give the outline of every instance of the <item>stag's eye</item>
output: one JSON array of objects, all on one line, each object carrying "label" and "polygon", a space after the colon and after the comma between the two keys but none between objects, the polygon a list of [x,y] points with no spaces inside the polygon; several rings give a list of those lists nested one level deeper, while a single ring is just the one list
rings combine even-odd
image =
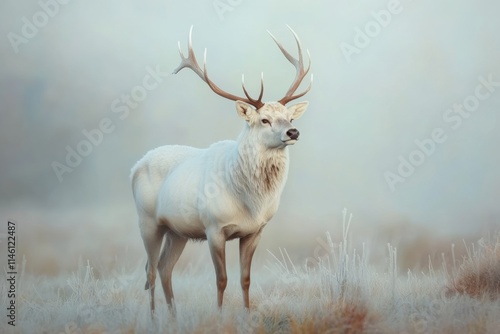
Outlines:
[{"label": "stag's eye", "polygon": [[269,124],[270,125],[271,124],[269,120],[267,119],[263,119],[261,120],[262,124]]}]

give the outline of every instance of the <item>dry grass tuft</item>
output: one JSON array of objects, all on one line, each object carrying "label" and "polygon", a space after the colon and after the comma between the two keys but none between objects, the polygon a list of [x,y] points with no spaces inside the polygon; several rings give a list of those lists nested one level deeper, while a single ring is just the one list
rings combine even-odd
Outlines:
[{"label": "dry grass tuft", "polygon": [[478,251],[474,249],[468,251],[469,257],[465,259],[451,285],[447,290],[447,296],[458,294],[465,295],[476,298],[487,297],[494,299],[500,298],[500,234],[494,245],[487,245],[480,241],[480,247]]},{"label": "dry grass tuft", "polygon": [[364,330],[366,322],[368,318],[368,310],[366,306],[347,302],[340,307],[338,311],[340,318],[341,323],[341,327],[344,329],[343,333],[360,333]]},{"label": "dry grass tuft", "polygon": [[336,333],[351,334],[364,333],[369,316],[368,308],[364,305],[352,302],[345,302],[340,304],[330,306],[329,309],[318,312],[315,316],[300,320],[290,315],[286,332],[294,334],[313,333],[327,333],[332,334]]}]

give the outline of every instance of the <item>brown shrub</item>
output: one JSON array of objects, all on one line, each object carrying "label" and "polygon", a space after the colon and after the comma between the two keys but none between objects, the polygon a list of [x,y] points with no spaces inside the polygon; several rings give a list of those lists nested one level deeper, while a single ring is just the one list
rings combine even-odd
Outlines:
[{"label": "brown shrub", "polygon": [[344,333],[359,333],[363,332],[364,327],[367,320],[368,312],[367,308],[363,305],[356,304],[350,303],[345,303],[339,308],[339,313],[342,326],[345,330]]},{"label": "brown shrub", "polygon": [[334,334],[336,333],[351,334],[363,333],[366,324],[369,320],[369,313],[367,307],[363,304],[351,302],[346,302],[333,305],[331,305],[329,310],[325,310],[314,317],[305,319],[304,321],[298,321],[292,318],[289,324],[289,332],[294,334],[313,333],[323,333]]},{"label": "brown shrub", "polygon": [[447,295],[452,295],[457,294],[468,295],[475,298],[478,298],[486,296],[492,299],[500,298],[500,240],[497,240],[496,245],[485,246],[481,246],[482,252],[474,254],[465,260],[456,276],[452,282],[450,287],[447,288]]}]

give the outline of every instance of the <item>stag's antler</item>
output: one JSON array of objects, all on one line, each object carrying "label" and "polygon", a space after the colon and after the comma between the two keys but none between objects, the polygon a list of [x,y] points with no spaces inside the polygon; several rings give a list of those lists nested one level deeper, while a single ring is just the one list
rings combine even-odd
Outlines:
[{"label": "stag's antler", "polygon": [[262,102],[263,92],[263,75],[261,75],[261,84],[259,98],[256,100],[250,97],[244,85],[244,76],[242,76],[242,85],[244,93],[247,98],[243,98],[224,91],[209,79],[206,64],[206,59],[207,51],[205,48],[204,57],[204,66],[202,70],[197,61],[192,46],[192,34],[193,26],[191,26],[189,34],[188,47],[188,57],[185,57],[181,49],[180,42],[178,42],[179,51],[181,59],[181,64],[175,69],[173,73],[176,74],[184,68],[189,68],[195,72],[202,80],[206,82],[211,89],[217,94],[228,99],[235,101],[239,100],[251,104],[257,109],[261,108],[265,104]]},{"label": "stag's antler", "polygon": [[[189,68],[195,72],[215,93],[221,96],[234,101],[240,100],[253,105],[256,109],[260,109],[264,104],[262,101],[264,87],[263,84],[263,74],[261,74],[261,78],[260,93],[258,99],[251,98],[246,89],[244,83],[244,77],[242,74],[242,87],[246,98],[240,97],[227,92],[218,87],[214,82],[209,79],[207,70],[206,61],[207,51],[205,48],[204,57],[204,66],[202,70],[197,61],[192,46],[192,34],[193,26],[191,26],[189,34],[188,47],[188,57],[184,56],[179,41],[178,44],[181,60],[181,64],[172,72],[176,74],[184,68]],[[312,88],[313,77],[311,74],[311,80],[307,89],[301,93],[293,95],[300,85],[302,81],[309,71],[311,66],[311,59],[308,49],[307,52],[309,60],[307,69],[304,68],[302,50],[300,42],[298,37],[294,30],[289,26],[287,26],[293,34],[297,44],[299,56],[299,59],[294,58],[277,40],[272,34],[268,31],[271,36],[278,46],[285,57],[293,64],[296,69],[296,76],[293,82],[283,98],[277,102],[285,105],[291,101],[301,97],[307,93]]]},{"label": "stag's antler", "polygon": [[291,27],[287,25],[287,26],[293,34],[298,48],[299,59],[294,58],[277,40],[268,30],[268,32],[271,36],[280,49],[284,56],[293,64],[296,69],[296,76],[293,82],[283,98],[281,100],[277,101],[283,105],[285,105],[291,101],[303,96],[310,90],[312,86],[313,78],[312,73],[309,86],[305,91],[297,95],[293,95],[300,85],[302,81],[309,71],[311,66],[311,60],[310,55],[308,50],[306,51],[308,55],[309,60],[307,69],[304,69],[303,58],[300,40],[295,32]]}]

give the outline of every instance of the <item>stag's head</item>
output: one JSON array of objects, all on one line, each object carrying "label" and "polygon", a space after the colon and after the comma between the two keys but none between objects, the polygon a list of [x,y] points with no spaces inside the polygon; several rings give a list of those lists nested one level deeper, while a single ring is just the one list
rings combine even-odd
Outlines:
[{"label": "stag's head", "polygon": [[264,92],[263,75],[261,75],[260,93],[257,99],[251,98],[244,85],[244,76],[242,76],[242,85],[243,91],[246,97],[240,97],[227,92],[218,87],[213,81],[209,79],[206,64],[206,58],[207,52],[205,48],[204,57],[204,65],[203,70],[199,65],[196,59],[192,46],[192,26],[189,33],[188,50],[188,57],[183,56],[179,41],[179,50],[182,61],[180,65],[174,70],[174,75],[184,68],[189,68],[195,72],[216,94],[231,100],[236,101],[236,108],[238,113],[247,123],[252,134],[265,146],[271,148],[283,147],[294,144],[298,139],[300,134],[298,130],[292,125],[292,121],[298,119],[305,111],[308,105],[307,101],[298,103],[288,107],[286,105],[290,102],[303,96],[311,89],[313,76],[311,74],[311,80],[309,85],[303,92],[295,94],[301,83],[310,70],[311,64],[309,52],[307,51],[309,60],[307,68],[304,67],[303,55],[301,45],[297,34],[289,27],[294,36],[298,50],[298,59],[292,56],[276,39],[271,33],[269,33],[283,54],[294,66],[296,70],[296,75],[294,80],[283,98],[276,102],[262,102],[263,92]]},{"label": "stag's head", "polygon": [[266,102],[261,108],[256,109],[251,105],[242,101],[236,101],[236,107],[239,115],[246,120],[252,134],[258,137],[259,141],[265,146],[271,148],[275,148],[282,147],[296,143],[300,134],[298,130],[292,125],[292,121],[299,118],[308,106],[308,102],[301,102],[287,108],[279,102]]}]

